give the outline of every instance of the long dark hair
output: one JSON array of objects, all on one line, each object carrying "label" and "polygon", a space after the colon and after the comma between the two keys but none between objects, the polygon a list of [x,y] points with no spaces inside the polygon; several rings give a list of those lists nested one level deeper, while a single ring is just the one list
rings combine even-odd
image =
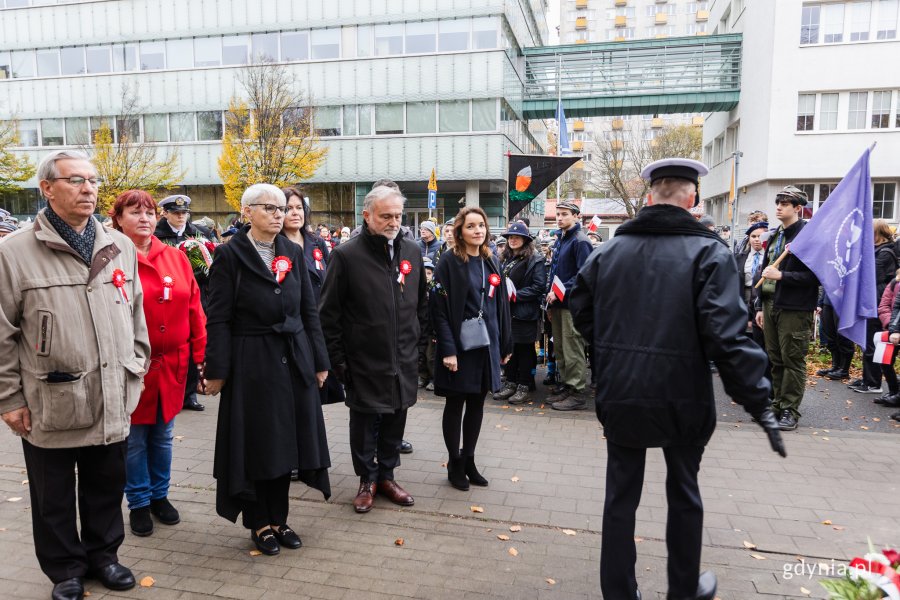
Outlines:
[{"label": "long dark hair", "polygon": [[288,203],[292,196],[296,196],[301,201],[304,217],[304,223],[300,231],[305,234],[313,235],[313,234],[310,222],[310,208],[305,199],[300,189],[294,186],[282,188]]},{"label": "long dark hair", "polygon": [[468,206],[461,209],[454,219],[453,224],[453,236],[454,242],[452,248],[452,252],[464,263],[468,262],[469,257],[466,251],[466,246],[462,234],[462,230],[465,224],[466,217],[470,214],[475,214],[480,215],[484,222],[486,230],[485,240],[479,248],[479,254],[485,260],[491,258],[491,251],[489,245],[490,238],[488,220],[486,213],[480,207],[474,206]]},{"label": "long dark hair", "polygon": [[500,255],[501,263],[505,263],[517,257],[521,257],[526,260],[530,259],[533,255],[535,251],[533,241],[534,240],[524,236],[519,236],[523,241],[523,246],[517,250],[513,250],[510,246],[508,237],[507,242]]}]

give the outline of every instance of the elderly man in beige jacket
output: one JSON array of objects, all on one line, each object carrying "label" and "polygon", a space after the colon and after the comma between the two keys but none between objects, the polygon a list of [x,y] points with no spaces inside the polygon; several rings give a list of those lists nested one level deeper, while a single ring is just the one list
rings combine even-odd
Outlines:
[{"label": "elderly man in beige jacket", "polygon": [[[109,589],[124,590],[136,585],[131,571],[118,563],[117,551],[125,537],[121,507],[125,478],[125,456],[131,413],[137,405],[150,352],[135,245],[124,235],[105,228],[94,217],[99,181],[93,165],[82,152],[60,151],[47,155],[38,168],[41,191],[48,203],[31,224],[0,242],[0,414],[9,427],[22,438],[30,489],[35,550],[42,569],[54,584],[52,598],[60,600],[83,598],[83,577],[95,577]],[[80,519],[80,538],[76,520],[76,492]]]}]

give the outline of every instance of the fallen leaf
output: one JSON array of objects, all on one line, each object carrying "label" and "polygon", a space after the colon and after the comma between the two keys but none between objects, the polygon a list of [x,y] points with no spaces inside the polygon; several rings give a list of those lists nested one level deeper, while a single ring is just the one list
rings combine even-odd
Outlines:
[{"label": "fallen leaf", "polygon": [[498,424],[494,427],[498,429],[502,428],[502,424]]},{"label": "fallen leaf", "polygon": [[505,426],[502,429],[502,431],[509,431],[510,428]]},{"label": "fallen leaf", "polygon": [[522,529],[522,527],[518,525],[512,525],[514,526],[510,526],[509,531],[514,532],[520,532]]},{"label": "fallen leaf", "polygon": [[757,547],[756,545],[751,542],[744,540],[743,542],[743,546],[748,549],[756,549]]},{"label": "fallen leaf", "polygon": [[644,541],[643,538],[636,536],[634,538],[634,542],[636,543],[640,543]]},{"label": "fallen leaf", "polygon": [[565,535],[570,536],[575,536],[576,534],[577,533],[573,530],[569,529],[563,529],[562,531]]},{"label": "fallen leaf", "polygon": [[27,485],[29,484],[29,480],[27,479],[26,479],[22,481],[22,485]]},{"label": "fallen leaf", "polygon": [[755,553],[751,553],[750,556],[755,559],[760,560],[766,560],[766,557],[762,555]]},{"label": "fallen leaf", "polygon": [[487,527],[486,532],[490,532],[489,533],[493,531],[493,529],[492,528],[488,528]]},{"label": "fallen leaf", "polygon": [[509,409],[509,405],[504,405],[500,407],[502,408],[500,409]]},{"label": "fallen leaf", "polygon": [[250,556],[259,556],[262,554],[261,551],[257,550],[251,550],[249,553]]},{"label": "fallen leaf", "polygon": [[847,421],[851,418],[848,416],[844,416],[843,415],[842,420]]},{"label": "fallen leaf", "polygon": [[442,468],[446,468],[448,465],[449,464],[445,462],[441,464],[441,466]]},{"label": "fallen leaf", "polygon": [[537,412],[537,415],[543,415],[546,413],[542,412]]},{"label": "fallen leaf", "polygon": [[20,497],[12,497],[7,499],[8,502],[18,502],[22,500],[22,498]]},{"label": "fallen leaf", "polygon": [[832,525],[832,521],[830,519],[826,519],[821,522],[821,524],[826,525]]},{"label": "fallen leaf", "polygon": [[517,407],[516,409],[515,407],[515,412],[521,412],[525,409],[522,407]]},{"label": "fallen leaf", "polygon": [[545,581],[550,585],[555,585],[556,583],[556,581],[554,579],[550,578],[546,578]]},{"label": "fallen leaf", "polygon": [[811,434],[814,435],[818,435],[819,432],[817,431],[815,431]]},{"label": "fallen leaf", "polygon": [[515,557],[516,556],[518,556],[518,551],[513,547],[512,547],[508,549],[508,554]]},{"label": "fallen leaf", "polygon": [[155,581],[151,576],[146,576],[140,580],[140,583],[141,587],[151,587],[154,585]]},{"label": "fallen leaf", "polygon": [[499,534],[496,538],[502,541],[508,541],[510,538],[510,536],[503,534]]},{"label": "fallen leaf", "polygon": [[826,429],[823,429],[823,432],[826,433],[830,433],[830,430]]},{"label": "fallen leaf", "polygon": [[476,513],[483,513],[484,511],[483,507],[477,506],[471,506],[470,508],[471,512]]},{"label": "fallen leaf", "polygon": [[5,528],[0,528],[0,532],[4,532],[8,530]]},{"label": "fallen leaf", "polygon": [[517,482],[521,479],[517,476],[513,476],[511,479],[512,482]]},{"label": "fallen leaf", "polygon": [[880,418],[876,417],[875,417],[871,420],[874,422],[880,422],[881,420]]},{"label": "fallen leaf", "polygon": [[867,426],[860,426],[860,429],[865,430],[869,430],[869,427]]},{"label": "fallen leaf", "polygon": [[184,437],[183,435],[179,435],[174,437],[175,440],[179,440],[179,441],[184,439]]},{"label": "fallen leaf", "polygon": [[733,427],[736,428],[740,428],[740,425],[738,424],[734,424]]},{"label": "fallen leaf", "polygon": [[398,538],[394,541],[394,545],[399,546],[403,546],[404,544],[404,539],[402,538]]},{"label": "fallen leaf", "polygon": [[837,531],[841,531],[845,529],[845,527],[841,526],[833,526],[833,529]]},{"label": "fallen leaf", "polygon": [[828,437],[823,437],[819,439],[822,439],[820,440],[826,441],[830,441],[830,438]]},{"label": "fallen leaf", "polygon": [[809,596],[811,593],[811,591],[801,586],[800,591],[805,595]]},{"label": "fallen leaf", "polygon": [[87,597],[91,596],[91,592],[90,591],[86,591],[83,593],[83,597]]}]

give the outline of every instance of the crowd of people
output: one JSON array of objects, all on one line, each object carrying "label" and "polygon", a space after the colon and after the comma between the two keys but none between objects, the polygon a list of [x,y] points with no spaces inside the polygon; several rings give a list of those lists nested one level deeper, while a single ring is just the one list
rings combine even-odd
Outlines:
[{"label": "crowd of people", "polygon": [[[86,154],[61,150],[45,157],[37,172],[46,205],[33,222],[0,242],[0,414],[21,440],[29,477],[35,549],[41,568],[54,584],[53,599],[82,598],[84,577],[95,577],[110,590],[130,589],[136,580],[116,555],[125,533],[121,502],[125,495],[132,534],[151,536],[155,520],[171,527],[181,516],[168,498],[175,419],[181,410],[204,410],[196,395],[220,396],[215,446],[216,512],[246,528],[255,547],[267,556],[303,546],[300,536],[289,524],[289,488],[296,479],[330,497],[330,457],[322,406],[343,401],[348,408],[351,460],[359,482],[353,510],[366,514],[380,497],[402,507],[416,502],[396,479],[401,454],[413,451],[403,438],[408,412],[423,387],[444,399],[442,422],[449,485],[460,490],[489,485],[475,458],[486,399],[517,405],[529,401],[537,387],[538,357],[547,361],[548,403],[559,412],[595,408],[605,430],[609,455],[601,569],[603,592],[610,598],[640,598],[634,573],[634,513],[639,503],[646,448],[663,447],[668,467],[670,598],[713,598],[716,578],[699,572],[702,515],[696,472],[716,421],[709,363],[718,369],[727,390],[765,430],[774,451],[786,455],[779,431],[796,429],[805,381],[805,359],[815,311],[834,325],[814,275],[797,258],[780,254],[806,223],[799,217],[807,198],[790,185],[775,198],[779,227],[770,231],[764,215],[755,215],[735,259],[719,236],[689,214],[706,167],[694,160],[657,161],[643,175],[652,183],[648,206],[606,243],[582,227],[579,204],[562,200],[556,207],[557,232],[534,236],[527,219],[512,219],[500,236],[492,236],[488,217],[479,207],[466,207],[441,226],[430,219],[419,224],[419,238],[403,224],[405,198],[395,182],[380,179],[363,200],[363,223],[355,230],[314,228],[301,189],[251,184],[241,196],[240,218],[219,236],[215,228],[191,221],[191,198],[181,194],[156,201],[146,192],[131,189],[115,198],[106,228],[95,216],[99,178]],[[900,271],[887,225],[876,220],[876,251],[884,312],[870,324],[900,342],[900,300],[894,302]],[[892,407],[900,403],[893,366],[875,364],[867,347],[864,379],[852,388],[867,393],[887,378],[890,391],[875,401]],[[846,378],[852,350],[834,329],[825,328],[834,358],[830,378]],[[0,229],[18,230],[8,213],[2,213]],[[665,296],[668,318],[662,319],[654,302]]]}]

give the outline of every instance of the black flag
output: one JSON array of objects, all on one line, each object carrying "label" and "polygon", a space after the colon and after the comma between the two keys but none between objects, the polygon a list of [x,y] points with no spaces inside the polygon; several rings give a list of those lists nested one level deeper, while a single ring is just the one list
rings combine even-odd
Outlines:
[{"label": "black flag", "polygon": [[571,166],[582,158],[577,156],[516,155],[510,153],[509,158],[508,205],[508,215],[510,220]]}]

